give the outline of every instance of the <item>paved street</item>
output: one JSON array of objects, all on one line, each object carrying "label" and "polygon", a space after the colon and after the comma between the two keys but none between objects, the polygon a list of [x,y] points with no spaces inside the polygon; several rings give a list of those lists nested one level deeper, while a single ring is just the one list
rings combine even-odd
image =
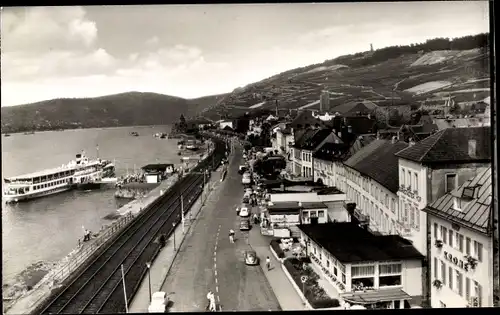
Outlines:
[{"label": "paved street", "polygon": [[[243,193],[243,188],[241,184],[241,177],[237,172],[239,164],[242,160],[242,153],[236,153],[230,164],[228,175],[217,191],[211,194],[203,211],[187,237],[175,261],[162,289],[169,294],[172,303],[170,311],[204,311],[207,305],[206,293],[211,290],[215,293],[218,309],[225,311],[257,311],[280,310],[278,302],[260,266],[246,266],[243,257],[244,249],[251,249],[244,234],[239,231],[239,218],[236,214],[235,207],[240,206]],[[228,234],[231,228],[236,231],[235,244],[230,244]],[[260,257],[262,261],[266,257]]]}]

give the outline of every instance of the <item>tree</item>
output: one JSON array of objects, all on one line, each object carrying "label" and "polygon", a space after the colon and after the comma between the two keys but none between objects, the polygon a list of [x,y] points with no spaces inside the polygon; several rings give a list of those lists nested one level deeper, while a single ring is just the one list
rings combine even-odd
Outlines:
[{"label": "tree", "polygon": [[187,125],[186,120],[183,114],[182,113],[179,119],[178,130],[178,131],[183,132],[185,132],[187,128]]}]

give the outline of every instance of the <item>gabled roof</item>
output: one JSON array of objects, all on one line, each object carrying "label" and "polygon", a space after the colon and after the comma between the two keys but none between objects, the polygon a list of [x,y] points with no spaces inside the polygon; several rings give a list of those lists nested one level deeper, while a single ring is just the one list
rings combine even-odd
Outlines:
[{"label": "gabled roof", "polygon": [[342,222],[338,223],[327,223],[312,225],[298,225],[299,229],[301,230],[316,243],[328,251],[338,260],[343,263],[397,260],[423,259],[423,257],[408,240],[396,235],[376,236],[366,230],[351,222]]},{"label": "gabled roof", "polygon": [[344,161],[350,157],[369,144],[375,140],[376,140],[376,136],[372,135],[364,135],[362,136],[357,137],[357,138],[351,145],[349,149],[349,150],[344,157]]},{"label": "gabled roof", "polygon": [[305,142],[306,141],[312,137],[316,132],[316,130],[314,129],[303,129],[305,130],[301,130],[300,135],[298,132],[293,146],[295,148],[302,148]]},{"label": "gabled roof", "polygon": [[388,189],[393,193],[397,193],[398,189],[399,170],[398,159],[395,155],[396,152],[400,151],[408,146],[408,144],[403,142],[398,141],[394,143],[390,140],[379,140],[377,139],[364,147],[344,162],[345,165],[359,172],[363,175],[369,177]]},{"label": "gabled roof", "polygon": [[[309,139],[305,139],[300,148],[306,150],[314,150],[332,133],[331,129],[317,129],[319,130],[315,130],[315,132]],[[331,135],[336,138],[337,141],[342,141],[335,135]]]},{"label": "gabled roof", "polygon": [[[439,131],[412,146],[405,149],[397,153],[396,156],[412,161],[422,163],[457,162],[467,163],[491,160],[491,134],[490,127],[477,127],[473,128],[450,128]],[[476,140],[476,145],[475,156],[469,156],[469,140]]]},{"label": "gabled roof", "polygon": [[311,112],[309,111],[304,111],[299,113],[297,117],[295,117],[290,124],[291,127],[295,129],[301,127],[301,128],[309,126],[322,125],[322,121],[318,119],[313,117]]},{"label": "gabled roof", "polygon": [[[489,167],[478,175],[466,181],[463,185],[441,197],[437,200],[425,208],[424,211],[431,214],[488,235],[491,231],[492,201],[492,186],[491,177],[492,169]],[[463,197],[462,196],[465,189],[470,189],[473,199],[469,202],[459,211],[454,209],[454,199]]]},{"label": "gabled roof", "polygon": [[322,145],[314,154],[313,152],[313,157],[316,159],[327,161],[341,160],[342,158],[349,149],[349,146],[345,144],[342,142],[337,143],[333,143],[327,142]]}]

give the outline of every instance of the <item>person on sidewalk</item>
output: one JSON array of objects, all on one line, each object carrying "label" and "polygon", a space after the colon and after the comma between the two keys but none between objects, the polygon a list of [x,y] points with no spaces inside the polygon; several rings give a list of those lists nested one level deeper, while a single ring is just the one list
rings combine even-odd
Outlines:
[{"label": "person on sidewalk", "polygon": [[215,296],[213,292],[211,291],[209,291],[207,295],[207,298],[209,302],[209,308],[208,306],[209,311],[215,312],[216,311],[215,302]]},{"label": "person on sidewalk", "polygon": [[234,243],[234,237],[235,233],[234,230],[230,229],[229,233],[229,237],[230,243]]},{"label": "person on sidewalk", "polygon": [[270,258],[268,255],[266,258],[266,267],[269,272],[271,268],[271,263]]}]

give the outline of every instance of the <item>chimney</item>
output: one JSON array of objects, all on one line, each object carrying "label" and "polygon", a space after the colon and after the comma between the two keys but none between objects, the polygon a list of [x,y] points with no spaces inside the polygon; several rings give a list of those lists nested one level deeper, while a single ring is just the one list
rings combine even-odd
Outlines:
[{"label": "chimney", "polygon": [[477,157],[477,153],[476,140],[469,140],[468,143],[468,153],[470,157],[475,158]]},{"label": "chimney", "polygon": [[351,134],[353,133],[352,128],[352,127],[350,124],[348,127],[348,133]]},{"label": "chimney", "polygon": [[397,142],[397,136],[393,136],[392,139],[391,143],[394,144]]}]

